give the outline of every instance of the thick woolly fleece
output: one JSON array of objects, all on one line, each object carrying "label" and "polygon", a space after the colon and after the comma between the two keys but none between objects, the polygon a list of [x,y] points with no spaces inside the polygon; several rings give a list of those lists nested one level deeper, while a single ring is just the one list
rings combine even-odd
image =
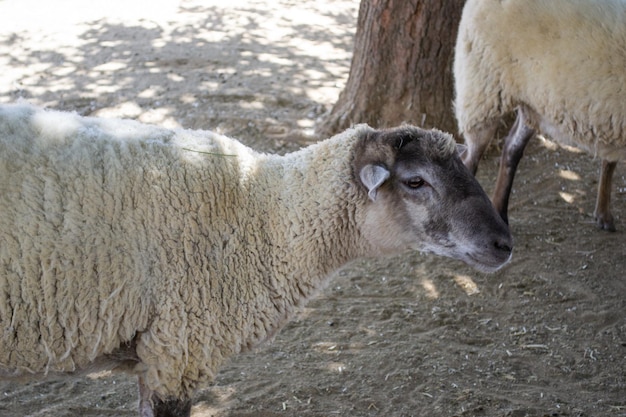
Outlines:
[{"label": "thick woolly fleece", "polygon": [[[169,130],[127,121],[84,118],[71,114],[45,111],[25,105],[0,106],[0,377],[74,371],[85,367],[96,358],[115,353],[120,346],[133,345],[140,361],[128,362],[160,398],[188,398],[198,383],[211,381],[224,359],[273,335],[291,311],[320,287],[320,279],[349,259],[371,254],[371,247],[355,227],[362,214],[356,200],[363,201],[364,190],[358,188],[352,169],[352,149],[367,126],[360,126],[287,156],[260,154],[227,137],[204,131]],[[353,241],[334,242],[332,228],[346,231]]]},{"label": "thick woolly fleece", "polygon": [[461,133],[478,131],[519,105],[526,106],[543,118],[537,128],[563,143],[579,146],[592,154],[611,161],[626,158],[626,24],[626,0],[591,1],[585,0],[468,0],[463,11],[455,54],[454,68],[456,87],[455,110]]}]

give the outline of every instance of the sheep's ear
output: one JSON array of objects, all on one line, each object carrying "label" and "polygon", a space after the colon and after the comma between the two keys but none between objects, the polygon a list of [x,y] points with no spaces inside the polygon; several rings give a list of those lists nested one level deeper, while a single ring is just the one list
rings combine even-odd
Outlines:
[{"label": "sheep's ear", "polygon": [[466,153],[468,148],[467,145],[457,143],[456,147],[457,151],[457,153],[461,158]]},{"label": "sheep's ear", "polygon": [[368,164],[363,167],[360,172],[360,178],[362,182],[368,190],[368,195],[371,200],[374,201],[376,200],[377,192],[378,188],[390,177],[390,172],[385,167],[378,165]]}]

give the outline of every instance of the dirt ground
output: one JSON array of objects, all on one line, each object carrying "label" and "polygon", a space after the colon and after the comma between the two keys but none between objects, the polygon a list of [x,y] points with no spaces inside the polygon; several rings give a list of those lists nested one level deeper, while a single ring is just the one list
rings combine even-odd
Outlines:
[{"label": "dirt ground", "polygon": [[[559,147],[546,140],[533,140],[518,171],[509,214],[516,244],[513,261],[503,271],[490,275],[479,273],[456,261],[413,253],[386,259],[357,261],[334,274],[327,288],[278,334],[274,341],[233,359],[221,372],[215,384],[198,392],[192,413],[193,417],[348,416],[414,416],[583,417],[626,416],[626,165],[620,162],[615,176],[612,205],[619,231],[612,233],[597,231],[592,218],[599,162],[588,155]],[[77,1],[0,0],[0,103],[25,99],[33,103],[89,115],[132,118],[161,125],[218,130],[259,149],[284,153],[316,140],[312,133],[317,120],[335,101],[347,78],[358,6],[358,0],[230,0],[225,7],[220,0],[195,0],[139,2],[124,0]],[[0,382],[0,416],[132,416],[136,414],[136,380],[122,374],[100,373],[80,379],[17,384]],[[488,191],[494,182],[498,152],[495,146],[480,165],[479,179]]]}]

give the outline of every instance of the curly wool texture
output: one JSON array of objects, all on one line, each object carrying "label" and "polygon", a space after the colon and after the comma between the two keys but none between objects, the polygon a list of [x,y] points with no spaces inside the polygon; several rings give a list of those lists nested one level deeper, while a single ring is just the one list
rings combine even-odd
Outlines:
[{"label": "curly wool texture", "polygon": [[584,0],[468,0],[463,11],[455,53],[454,71],[456,87],[455,110],[461,134],[478,131],[518,106],[526,106],[540,116],[536,127],[563,143],[579,146],[594,155],[613,161],[626,157],[625,143],[626,139],[626,0],[612,0],[597,2]]},{"label": "curly wool texture", "polygon": [[[75,371],[127,344],[135,343],[138,360],[134,369],[160,397],[188,398],[199,383],[211,381],[223,360],[269,337],[279,328],[290,312],[319,288],[321,279],[330,271],[357,256],[370,255],[371,245],[361,238],[355,225],[362,213],[356,201],[365,192],[355,186],[351,164],[352,150],[367,126],[359,126],[327,140],[286,156],[260,154],[229,138],[205,131],[169,130],[127,121],[94,119],[18,105],[0,106],[0,377]],[[351,238],[338,243],[334,229]]]}]

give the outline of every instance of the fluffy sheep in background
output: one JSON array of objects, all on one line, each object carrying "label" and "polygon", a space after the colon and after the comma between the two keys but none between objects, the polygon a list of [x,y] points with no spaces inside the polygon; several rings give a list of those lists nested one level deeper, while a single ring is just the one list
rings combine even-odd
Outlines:
[{"label": "fluffy sheep in background", "polygon": [[455,52],[454,70],[456,95],[455,109],[460,131],[469,147],[464,160],[470,171],[475,173],[480,159],[495,134],[500,118],[518,108],[517,120],[505,141],[493,202],[503,218],[507,221],[508,201],[516,168],[527,143],[538,129],[560,143],[579,147],[603,160],[594,215],[600,228],[615,231],[614,219],[610,211],[611,179],[618,160],[626,158],[626,1],[622,0],[468,0],[464,7]]},{"label": "fluffy sheep in background", "polygon": [[409,126],[379,131],[361,124],[334,137],[285,156],[260,154],[232,139],[206,131],[170,130],[129,121],[88,118],[21,105],[0,105],[0,378],[32,379],[62,373],[82,373],[100,369],[123,369],[139,376],[141,416],[189,416],[194,390],[212,380],[224,360],[271,337],[300,306],[322,286],[328,274],[354,258],[416,250],[457,258],[485,271],[494,271],[511,259],[511,234],[481,188],[457,155],[456,145],[450,135]]}]

